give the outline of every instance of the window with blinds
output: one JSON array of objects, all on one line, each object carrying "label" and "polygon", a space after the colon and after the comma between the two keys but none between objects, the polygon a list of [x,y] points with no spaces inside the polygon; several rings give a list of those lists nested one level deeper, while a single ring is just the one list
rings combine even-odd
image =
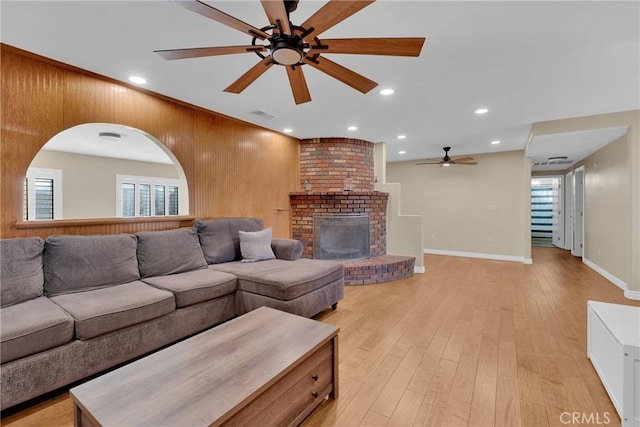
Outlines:
[{"label": "window with blinds", "polygon": [[50,220],[62,218],[62,170],[35,168],[29,168],[24,183],[24,193],[23,216],[24,220]]},{"label": "window with blinds", "polygon": [[143,217],[154,216],[179,215],[179,189],[178,180],[151,177],[129,176],[116,175],[116,184],[118,191],[118,196],[116,202],[116,217]]}]

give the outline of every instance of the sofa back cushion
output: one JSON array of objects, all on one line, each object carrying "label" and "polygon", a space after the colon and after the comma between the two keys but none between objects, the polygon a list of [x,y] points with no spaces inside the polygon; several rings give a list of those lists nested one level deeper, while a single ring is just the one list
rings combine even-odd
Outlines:
[{"label": "sofa back cushion", "polygon": [[104,235],[85,236],[57,235],[48,237],[45,242],[44,259],[45,291],[47,295],[55,295],[86,290],[127,283],[140,279],[136,254],[137,245],[136,236],[128,234]]},{"label": "sofa back cushion", "polygon": [[222,218],[224,219],[204,220],[196,220],[195,224],[204,256],[208,264],[215,264],[224,262],[228,262],[241,259],[239,231],[259,231],[263,229],[263,220],[256,218]]},{"label": "sofa back cushion", "polygon": [[0,299],[1,307],[5,307],[42,296],[44,283],[43,266],[43,261],[42,257],[44,245],[44,240],[39,237],[27,237],[29,238],[6,239],[0,240]]},{"label": "sofa back cushion", "polygon": [[140,232],[136,234],[138,244],[137,249],[138,265],[141,277],[159,276],[178,273],[205,267],[207,266],[195,228],[190,227],[164,231]]}]

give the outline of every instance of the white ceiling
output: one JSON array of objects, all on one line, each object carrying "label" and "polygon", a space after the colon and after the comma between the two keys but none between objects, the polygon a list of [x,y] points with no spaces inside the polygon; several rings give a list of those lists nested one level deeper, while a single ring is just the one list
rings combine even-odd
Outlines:
[{"label": "white ceiling", "polygon": [[[146,89],[279,131],[289,126],[296,137],[349,136],[375,142],[386,141],[389,161],[442,157],[442,146],[452,146],[451,156],[524,149],[532,122],[542,121],[640,108],[640,3],[636,1],[467,1],[422,1],[380,0],[322,34],[326,38],[359,37],[427,37],[420,58],[353,55],[326,55],[333,60],[381,84],[366,96],[310,67],[303,67],[313,101],[295,106],[284,68],[274,66],[240,95],[224,93],[223,89],[260,60],[255,54],[246,54],[167,61],[152,51],[159,49],[250,44],[249,36],[177,6],[168,1],[1,1],[1,42],[123,81],[133,74],[147,78]],[[212,5],[259,28],[267,24],[265,13],[258,1],[207,1]],[[290,17],[298,25],[322,6],[324,1],[302,0]],[[259,109],[277,116],[267,121],[250,113]],[[379,88],[395,88],[395,95],[382,97]],[[490,110],[487,115],[475,116],[474,110],[484,105]],[[358,131],[346,131],[348,125],[358,125]],[[396,140],[397,134],[407,134],[406,140]],[[489,144],[494,138],[503,141],[498,145]]]},{"label": "white ceiling", "polygon": [[[629,127],[623,126],[585,131],[567,132],[566,133],[535,136],[525,154],[530,158],[532,163],[552,163],[532,166],[532,171],[557,170],[566,170],[573,164],[585,158],[592,153],[596,151],[627,133]],[[552,157],[567,156],[566,162],[554,166]]]},{"label": "white ceiling", "polygon": [[[154,141],[139,130],[126,126],[101,123],[92,123],[75,126],[58,133],[43,146],[44,150],[56,151],[97,156],[166,164],[173,164],[172,160]],[[117,133],[121,138],[102,137],[98,135],[103,132]]]}]

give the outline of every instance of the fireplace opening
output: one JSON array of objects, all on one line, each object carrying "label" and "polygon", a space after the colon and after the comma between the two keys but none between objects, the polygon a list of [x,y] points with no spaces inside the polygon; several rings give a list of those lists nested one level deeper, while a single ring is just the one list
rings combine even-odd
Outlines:
[{"label": "fireplace opening", "polygon": [[365,259],[370,257],[370,219],[368,214],[354,214],[352,215],[315,215],[313,223],[313,257],[317,259],[348,260]]}]

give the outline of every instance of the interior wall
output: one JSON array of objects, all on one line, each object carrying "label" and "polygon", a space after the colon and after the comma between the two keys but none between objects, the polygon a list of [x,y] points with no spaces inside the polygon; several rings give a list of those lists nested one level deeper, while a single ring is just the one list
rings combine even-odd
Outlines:
[{"label": "interior wall", "polygon": [[288,136],[174,100],[34,55],[6,45],[1,45],[1,119],[2,123],[0,153],[2,205],[0,219],[0,234],[3,238],[33,235],[47,236],[51,234],[126,233],[142,230],[171,228],[191,222],[117,222],[89,226],[26,228],[19,223],[22,217],[23,180],[29,165],[36,154],[49,139],[64,129],[83,123],[113,123],[126,125],[145,131],[160,140],[176,157],[184,169],[190,190],[189,214],[199,218],[234,216],[250,216],[263,218],[265,225],[274,227],[274,236],[290,237],[289,193],[298,190],[299,174],[299,139]]},{"label": "interior wall", "polygon": [[85,155],[47,150],[41,150],[35,157],[30,166],[35,167],[62,170],[63,200],[63,219],[92,218],[107,218],[115,216],[116,210],[116,175],[128,175],[174,179],[178,179],[178,173],[173,165]]},{"label": "interior wall", "polygon": [[584,252],[583,257],[628,284],[631,279],[631,235],[629,231],[631,227],[631,175],[628,160],[628,151],[627,136],[624,135],[581,161],[574,165],[576,169],[581,166],[585,166],[584,195]]},{"label": "interior wall", "polygon": [[[632,299],[640,299],[640,230],[640,110],[628,111],[535,123],[532,130],[534,135],[543,135],[622,126],[628,126],[628,132],[621,143],[626,146],[626,159],[616,155],[618,166],[606,166],[607,174],[597,173],[595,180],[591,180],[591,184],[599,187],[595,194],[613,193],[617,194],[617,179],[607,179],[606,175],[617,176],[626,168],[629,189],[627,193],[628,204],[619,204],[620,213],[609,212],[613,215],[620,215],[623,222],[614,226],[619,227],[627,226],[625,233],[629,236],[628,253],[629,262],[624,266],[616,262],[615,271],[604,270],[622,280],[627,276],[625,296]],[[596,259],[601,260],[603,250],[613,244],[599,230],[606,230],[612,227],[612,217],[604,217],[597,211],[591,212],[592,208],[599,209],[592,204],[585,204],[585,221],[590,221],[589,225],[585,224],[585,246],[585,251],[600,248],[601,255]],[[585,186],[587,185],[589,172],[588,163],[585,163]],[[609,161],[603,158],[599,163],[601,171]],[[595,233],[595,240],[587,235],[591,229]],[[585,187],[585,196],[589,197],[589,190]],[[591,253],[587,251],[586,258],[590,259]],[[623,256],[617,260],[628,258]],[[621,243],[622,248],[627,243]],[[591,172],[595,173],[592,166]],[[602,260],[600,262],[610,263]]]},{"label": "interior wall", "polygon": [[456,166],[444,167],[423,165],[417,166],[414,161],[387,163],[387,182],[401,183],[404,196],[401,203],[403,213],[423,215],[423,240],[426,250],[448,251],[500,257],[525,261],[530,257],[525,250],[526,227],[529,220],[529,163],[524,156],[524,150],[491,154],[475,155],[478,164],[474,166]]}]

